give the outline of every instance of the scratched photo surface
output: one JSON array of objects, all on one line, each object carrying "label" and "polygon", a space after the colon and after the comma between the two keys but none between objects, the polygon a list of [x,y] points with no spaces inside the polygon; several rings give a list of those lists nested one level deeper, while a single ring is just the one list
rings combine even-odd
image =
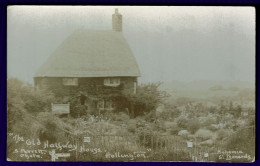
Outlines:
[{"label": "scratched photo surface", "polygon": [[233,7],[159,6],[7,6],[7,69],[8,73],[7,84],[7,160],[12,161],[153,161],[227,162],[253,162],[255,158],[255,9],[251,7]]}]

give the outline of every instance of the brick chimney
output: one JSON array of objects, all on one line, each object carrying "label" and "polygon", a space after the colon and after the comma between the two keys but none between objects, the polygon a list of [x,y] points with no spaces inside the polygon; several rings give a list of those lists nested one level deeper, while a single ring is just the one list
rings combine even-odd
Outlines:
[{"label": "brick chimney", "polygon": [[123,32],[122,31],[122,16],[119,12],[118,14],[118,10],[116,7],[115,12],[112,16],[112,27],[113,31]]}]

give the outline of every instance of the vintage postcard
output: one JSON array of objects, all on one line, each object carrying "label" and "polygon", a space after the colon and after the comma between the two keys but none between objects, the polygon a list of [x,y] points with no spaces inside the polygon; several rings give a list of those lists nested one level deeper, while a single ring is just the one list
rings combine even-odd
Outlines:
[{"label": "vintage postcard", "polygon": [[143,6],[26,6],[7,6],[7,73],[7,160],[12,161],[147,161],[230,162],[253,162],[255,158],[255,8],[248,7]]}]

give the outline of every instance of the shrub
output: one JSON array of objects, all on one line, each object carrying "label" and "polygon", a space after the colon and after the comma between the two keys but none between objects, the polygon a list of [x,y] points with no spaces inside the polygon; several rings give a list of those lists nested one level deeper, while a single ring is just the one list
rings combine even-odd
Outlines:
[{"label": "shrub", "polygon": [[130,119],[129,115],[125,114],[127,113],[119,112],[118,114],[114,114],[115,118],[114,116],[116,122],[117,121],[121,121],[125,122],[129,120]]},{"label": "shrub", "polygon": [[209,130],[205,129],[200,129],[195,133],[196,137],[202,138],[202,140],[206,140],[212,138],[214,135],[214,133]]},{"label": "shrub", "polygon": [[170,134],[173,135],[178,135],[178,133],[181,129],[176,125],[172,125],[172,126],[170,130]]},{"label": "shrub", "polygon": [[[230,135],[224,144],[224,148],[230,151],[241,151],[243,152],[243,156],[247,154],[249,157],[250,155],[250,159],[246,158],[231,158],[233,159],[229,162],[253,162],[255,157],[255,140],[253,128],[244,128],[235,133],[231,136]],[[219,160],[217,157],[217,162],[223,162],[223,160]]]},{"label": "shrub", "polygon": [[201,126],[203,126],[207,127],[212,125],[212,124],[217,122],[217,117],[216,119],[214,118],[206,117],[204,121],[202,122]]},{"label": "shrub", "polygon": [[53,94],[52,94],[45,89],[34,91],[34,88],[29,84],[27,84],[15,78],[11,78],[7,80],[7,108],[8,118],[7,120],[8,130],[10,133],[12,129],[13,131],[13,126],[17,123],[21,121],[24,121],[24,117],[29,113],[35,115],[40,112],[51,111],[50,109],[51,105],[51,102],[55,101]]},{"label": "shrub", "polygon": [[148,113],[155,110],[162,101],[168,96],[166,93],[166,92],[158,90],[158,88],[160,85],[160,83],[150,83],[148,84],[142,84],[137,87],[137,93],[135,94],[129,93],[128,91],[124,91],[123,95],[126,97],[129,102],[133,103],[134,113],[133,111],[134,117],[141,115],[145,115],[143,114]]},{"label": "shrub", "polygon": [[154,110],[151,111],[147,113],[144,113],[144,119],[149,122],[153,122],[156,118],[156,111]]},{"label": "shrub", "polygon": [[182,117],[183,118],[178,119],[177,122],[178,127],[183,129],[187,129],[188,125],[188,120],[187,119]]},{"label": "shrub", "polygon": [[[247,152],[252,154],[254,154],[254,149],[255,143],[254,132],[253,128],[243,128],[228,138],[226,146],[227,149],[234,150],[241,150],[245,153]],[[253,156],[255,155],[251,155]]]},{"label": "shrub", "polygon": [[[65,138],[65,140],[67,139],[63,136],[65,135],[64,128],[66,127],[67,129],[70,128],[72,129],[72,127],[70,127],[66,124],[59,118],[52,114],[47,112],[43,112],[45,113],[39,113],[37,117],[38,121],[42,124],[45,126],[43,127],[39,133],[39,137],[41,141],[43,141],[47,140],[51,142],[59,141],[63,142]],[[72,132],[71,130],[70,132]]]},{"label": "shrub", "polygon": [[200,123],[198,119],[190,119],[188,122],[188,127],[187,125],[189,132],[190,130],[191,134],[194,134],[200,127]]},{"label": "shrub", "polygon": [[217,131],[218,129],[216,126],[210,125],[206,127],[207,129],[213,132]]},{"label": "shrub", "polygon": [[136,124],[129,124],[127,127],[128,132],[135,133],[136,128]]},{"label": "shrub", "polygon": [[179,117],[179,116],[181,112],[177,107],[176,105],[171,103],[169,103],[165,104],[166,113],[167,112],[169,112],[169,116],[173,118],[175,118]]},{"label": "shrub", "polygon": [[159,131],[165,132],[166,130],[166,128],[165,121],[161,120],[160,121],[156,121],[155,126],[155,128]]},{"label": "shrub", "polygon": [[217,131],[217,139],[219,140],[223,140],[223,139],[228,137],[230,132],[230,130],[228,133],[228,130],[222,129],[221,129]]}]

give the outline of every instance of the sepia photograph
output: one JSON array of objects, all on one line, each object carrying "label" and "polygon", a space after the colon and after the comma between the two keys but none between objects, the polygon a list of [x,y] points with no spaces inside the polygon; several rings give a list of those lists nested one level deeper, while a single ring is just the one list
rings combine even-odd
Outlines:
[{"label": "sepia photograph", "polygon": [[246,163],[255,161],[255,60],[256,55],[255,32],[256,23],[255,8],[247,6],[114,6],[51,6],[9,5],[7,9],[7,142],[6,155],[8,161],[65,161],[144,162],[219,162]]}]

